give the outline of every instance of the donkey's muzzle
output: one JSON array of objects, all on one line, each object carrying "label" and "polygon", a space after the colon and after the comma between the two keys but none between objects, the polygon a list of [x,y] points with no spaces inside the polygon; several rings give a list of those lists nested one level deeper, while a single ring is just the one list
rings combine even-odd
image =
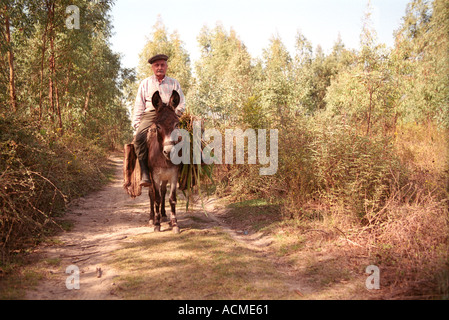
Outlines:
[{"label": "donkey's muzzle", "polygon": [[170,159],[170,155],[173,148],[176,143],[175,141],[167,141],[163,143],[163,154],[165,157],[165,158],[169,160]]}]

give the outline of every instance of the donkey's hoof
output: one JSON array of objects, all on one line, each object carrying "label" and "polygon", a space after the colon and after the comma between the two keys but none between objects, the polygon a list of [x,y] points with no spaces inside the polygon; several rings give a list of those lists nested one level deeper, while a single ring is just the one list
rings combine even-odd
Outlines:
[{"label": "donkey's hoof", "polygon": [[162,227],[158,226],[155,226],[154,228],[154,232],[160,232],[161,231],[160,228]]},{"label": "donkey's hoof", "polygon": [[172,230],[174,234],[179,234],[180,233],[180,229],[179,226],[174,226]]},{"label": "donkey's hoof", "polygon": [[154,226],[154,220],[149,220],[149,224],[150,228],[152,226]]}]

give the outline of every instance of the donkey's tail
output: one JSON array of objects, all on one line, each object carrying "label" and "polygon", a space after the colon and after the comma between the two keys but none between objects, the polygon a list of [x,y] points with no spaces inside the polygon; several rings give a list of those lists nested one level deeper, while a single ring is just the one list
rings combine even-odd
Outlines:
[{"label": "donkey's tail", "polygon": [[141,195],[142,191],[142,187],[140,185],[141,172],[139,162],[136,155],[133,144],[126,144],[124,147],[124,159],[123,166],[124,182],[123,186],[126,191],[130,197],[135,198]]}]

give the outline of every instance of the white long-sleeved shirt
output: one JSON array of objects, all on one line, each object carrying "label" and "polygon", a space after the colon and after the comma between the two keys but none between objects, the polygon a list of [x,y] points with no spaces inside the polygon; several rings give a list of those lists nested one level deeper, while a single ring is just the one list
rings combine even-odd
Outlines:
[{"label": "white long-sleeved shirt", "polygon": [[180,102],[175,111],[178,115],[182,115],[185,111],[185,98],[178,81],[172,78],[166,76],[161,82],[158,81],[155,75],[154,75],[143,80],[140,85],[138,91],[134,107],[133,119],[132,124],[136,130],[139,126],[143,113],[154,109],[151,99],[153,95],[158,90],[161,98],[164,103],[168,103],[173,91],[176,90],[180,96]]}]

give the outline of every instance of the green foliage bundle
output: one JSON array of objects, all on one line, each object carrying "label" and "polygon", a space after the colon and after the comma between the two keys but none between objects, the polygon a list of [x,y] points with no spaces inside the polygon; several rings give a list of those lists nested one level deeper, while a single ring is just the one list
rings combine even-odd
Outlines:
[{"label": "green foliage bundle", "polygon": [[185,130],[189,133],[190,145],[190,160],[188,164],[183,164],[180,173],[178,180],[179,182],[179,188],[183,193],[186,198],[186,210],[188,210],[191,196],[195,190],[195,185],[201,198],[201,181],[207,178],[214,184],[213,175],[213,169],[214,165],[213,163],[209,165],[202,162],[199,164],[194,164],[193,157],[194,159],[194,154],[193,149],[196,148],[203,150],[205,144],[203,140],[199,141],[200,146],[195,146],[195,141],[193,135],[193,123],[196,121],[203,123],[198,117],[194,116],[187,112],[180,118],[179,128]]}]

